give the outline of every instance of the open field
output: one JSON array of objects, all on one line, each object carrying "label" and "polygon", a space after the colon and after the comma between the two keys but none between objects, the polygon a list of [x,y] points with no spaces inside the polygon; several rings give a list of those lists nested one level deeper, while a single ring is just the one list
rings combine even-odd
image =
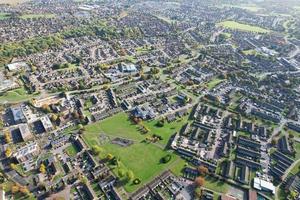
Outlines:
[{"label": "open field", "polygon": [[[169,137],[181,128],[183,124],[187,122],[187,116],[180,120],[169,124],[166,123],[163,128],[155,127],[157,121],[143,122],[145,126],[149,128],[149,133],[143,134],[139,131],[139,127],[130,122],[126,113],[121,113],[97,123],[86,126],[83,136],[84,139],[89,146],[98,145],[102,147],[104,151],[104,155],[111,154],[120,160],[119,166],[112,166],[115,174],[120,170],[128,171],[129,170],[133,171],[135,178],[140,178],[141,183],[137,185],[130,183],[125,183],[124,187],[127,192],[134,192],[137,188],[150,181],[156,176],[166,169],[171,169],[175,174],[180,175],[181,171],[185,164],[185,162],[181,158],[174,154],[163,149],[168,141]],[[112,139],[115,137],[120,137],[130,139],[135,143],[127,147],[123,147],[109,142],[101,143],[99,137],[101,133],[108,135]],[[163,140],[158,143],[148,143],[144,141],[147,136],[151,136],[154,133],[162,136]],[[171,159],[167,164],[161,163],[161,158],[168,154],[172,155]]]},{"label": "open field", "polygon": [[0,20],[8,19],[10,16],[10,14],[8,13],[0,12]]},{"label": "open field", "polygon": [[263,8],[258,7],[254,4],[246,4],[238,5],[228,4],[224,4],[221,6],[226,7],[239,8],[247,10],[253,12],[257,12],[261,10]]},{"label": "open field", "polygon": [[48,13],[46,14],[25,14],[20,16],[20,18],[24,19],[28,19],[41,18],[53,18],[56,16],[53,14]]},{"label": "open field", "polygon": [[207,88],[210,90],[217,86],[219,84],[224,81],[224,80],[216,78],[217,79],[214,79],[207,83]]},{"label": "open field", "polygon": [[157,127],[156,125],[157,121],[155,120],[147,122],[143,122],[146,127],[150,130],[148,134],[143,134],[139,131],[139,127],[131,122],[128,118],[127,114],[123,113],[120,113],[112,117],[96,123],[86,126],[86,131],[89,137],[85,137],[86,141],[90,146],[94,145],[99,144],[98,139],[97,139],[100,133],[104,133],[110,136],[115,137],[122,137],[136,141],[140,141],[144,140],[148,136],[154,134],[162,136],[163,140],[159,142],[165,146],[168,142],[169,138],[176,132],[180,130],[183,125],[187,122],[188,116],[186,116],[171,123],[167,123],[162,127]]},{"label": "open field", "polygon": [[220,22],[218,25],[226,28],[238,30],[252,32],[262,33],[266,33],[270,32],[269,30],[256,26],[249,25],[240,23],[239,22],[231,21],[222,21],[224,22]]},{"label": "open field", "polygon": [[167,169],[175,162],[179,159],[176,155],[172,155],[172,159],[166,164],[160,162],[161,158],[167,155],[169,153],[152,144],[149,144],[140,142],[132,145],[128,147],[122,147],[117,145],[111,144],[107,144],[102,146],[108,154],[110,153],[120,159],[121,164],[113,170],[115,174],[118,174],[118,170],[126,170],[124,171],[130,170],[134,173],[134,177],[141,179],[141,184],[135,185],[130,182],[126,183],[124,187],[127,192],[132,192],[142,185],[152,180],[156,176],[160,174],[163,171]]},{"label": "open field", "polygon": [[28,100],[34,97],[36,95],[32,94],[28,94],[24,87],[20,88],[5,92],[2,96],[0,94],[0,102],[8,102],[13,103],[17,102],[24,101]]}]

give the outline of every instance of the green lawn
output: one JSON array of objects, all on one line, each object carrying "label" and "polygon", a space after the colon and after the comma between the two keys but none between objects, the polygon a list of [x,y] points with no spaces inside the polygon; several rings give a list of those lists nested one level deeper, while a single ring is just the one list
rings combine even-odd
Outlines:
[{"label": "green lawn", "polygon": [[249,25],[240,23],[239,22],[231,21],[224,21],[217,24],[220,26],[222,26],[226,28],[239,30],[244,31],[252,32],[263,33],[269,33],[270,31],[266,29],[256,26]]},{"label": "green lawn", "polygon": [[155,177],[172,165],[172,163],[179,159],[176,155],[172,155],[171,161],[166,164],[160,163],[161,158],[169,153],[161,149],[153,144],[148,144],[139,142],[141,143],[136,143],[128,147],[122,147],[117,145],[111,144],[106,144],[102,146],[108,154],[110,153],[119,158],[122,164],[117,168],[113,169],[116,175],[119,168],[126,170],[132,170],[135,176],[135,178],[139,178],[142,182],[138,185],[134,185],[130,183],[125,184],[124,187],[127,192],[132,192],[142,185],[150,181]]},{"label": "green lawn", "polygon": [[144,140],[148,136],[154,134],[162,136],[163,140],[159,142],[165,146],[168,142],[169,138],[175,133],[180,130],[183,125],[187,122],[188,116],[186,116],[181,119],[176,120],[175,122],[169,123],[166,122],[163,127],[156,127],[157,120],[142,122],[146,127],[150,129],[149,133],[144,135],[139,131],[139,127],[131,122],[128,117],[127,113],[120,113],[102,121],[89,125],[85,127],[86,133],[84,137],[88,145],[92,146],[96,144],[99,144],[98,137],[100,133],[104,133],[110,136],[115,137],[124,137],[136,141],[140,141]]},{"label": "green lawn", "polygon": [[77,156],[76,155],[78,152],[77,147],[76,149],[75,145],[72,144],[65,149],[65,150],[67,154],[71,157]]},{"label": "green lawn", "polygon": [[44,18],[54,18],[55,16],[55,14],[51,14],[47,13],[48,14],[25,14],[20,16],[21,19],[29,19]]},{"label": "green lawn", "polygon": [[139,141],[143,140],[145,137],[138,131],[138,127],[131,122],[128,118],[127,114],[125,113],[121,113],[114,115],[114,116],[87,126],[85,128],[85,133],[83,136],[89,146],[92,146],[100,143],[98,137],[100,133],[104,133],[110,136],[115,137],[124,137],[132,140]]},{"label": "green lawn", "polygon": [[34,94],[28,94],[25,88],[23,87],[21,88],[20,88],[5,92],[2,96],[0,94],[0,102],[16,102],[25,101],[30,99],[34,97]]},{"label": "green lawn", "polygon": [[295,141],[294,142],[293,147],[294,145],[294,149],[296,152],[296,160],[300,159],[300,143]]},{"label": "green lawn", "polygon": [[[143,134],[138,130],[138,126],[134,124],[128,119],[128,115],[125,113],[120,113],[99,122],[86,126],[83,136],[84,139],[89,146],[99,145],[106,151],[102,154],[106,155],[109,153],[121,160],[119,166],[113,169],[113,170],[116,175],[120,168],[126,171],[129,170],[133,171],[135,178],[139,178],[142,182],[138,185],[134,185],[131,183],[127,183],[123,186],[127,192],[134,192],[137,188],[150,181],[155,177],[167,169],[171,169],[176,175],[180,175],[185,163],[181,158],[176,155],[166,151],[164,148],[168,141],[169,137],[181,128],[187,121],[187,116],[180,120],[169,124],[165,123],[164,127],[156,127],[156,121],[144,122],[142,123],[151,130],[148,134]],[[111,143],[107,141],[106,143],[100,143],[99,136],[100,132],[108,135],[112,138],[117,137],[121,137],[131,139],[135,143],[127,147],[123,147]],[[144,142],[144,139],[154,133],[163,137],[163,140],[156,144]],[[172,154],[172,158],[168,163],[164,164],[160,163],[161,158],[168,154]]]},{"label": "green lawn", "polygon": [[217,79],[214,79],[207,83],[207,88],[210,90],[217,86],[219,84],[225,80],[221,79],[215,78]]},{"label": "green lawn", "polygon": [[2,20],[10,18],[10,14],[8,13],[6,13],[0,12],[0,20]]},{"label": "green lawn", "polygon": [[244,9],[252,12],[257,12],[261,10],[261,8],[256,6],[257,5],[252,4],[246,5],[248,4],[242,5],[238,5],[224,4],[223,6],[225,7],[238,8]]},{"label": "green lawn", "polygon": [[217,192],[222,193],[226,193],[228,190],[230,186],[231,185],[229,185],[223,181],[221,181],[215,178],[210,176],[206,176],[205,178],[205,182],[204,187],[214,191]]}]

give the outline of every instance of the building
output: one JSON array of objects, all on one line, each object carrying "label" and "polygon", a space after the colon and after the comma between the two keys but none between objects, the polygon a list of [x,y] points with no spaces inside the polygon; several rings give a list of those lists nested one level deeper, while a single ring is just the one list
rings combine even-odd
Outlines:
[{"label": "building", "polygon": [[155,114],[152,108],[148,106],[137,106],[133,111],[133,115],[136,117],[140,118],[144,120],[148,119],[152,119],[155,118]]},{"label": "building", "polygon": [[41,116],[40,120],[46,132],[49,132],[53,130],[53,126],[51,122],[51,121],[47,115],[42,117]]},{"label": "building", "polygon": [[254,181],[253,185],[254,183],[253,187],[258,190],[272,192],[272,194],[275,194],[275,185],[274,187],[273,183],[266,181],[256,177],[255,179],[254,177]]},{"label": "building", "polygon": [[138,71],[135,65],[133,64],[121,64],[120,69],[121,72],[126,73],[136,73]]},{"label": "building", "polygon": [[35,156],[39,154],[39,147],[37,143],[33,142],[30,143],[22,147],[16,151],[13,155],[18,161],[19,162],[24,162],[24,161],[32,159]]},{"label": "building", "polygon": [[26,121],[26,120],[25,116],[21,107],[14,107],[10,108],[10,109],[13,116],[14,121],[16,124],[19,123],[25,123]]},{"label": "building", "polygon": [[24,62],[14,62],[16,63],[12,63],[7,65],[7,69],[10,71],[17,71],[24,68],[28,68],[28,65]]},{"label": "building", "polygon": [[27,124],[20,124],[19,126],[19,130],[22,138],[24,140],[22,141],[26,141],[29,140],[33,138],[33,135],[31,133]]}]

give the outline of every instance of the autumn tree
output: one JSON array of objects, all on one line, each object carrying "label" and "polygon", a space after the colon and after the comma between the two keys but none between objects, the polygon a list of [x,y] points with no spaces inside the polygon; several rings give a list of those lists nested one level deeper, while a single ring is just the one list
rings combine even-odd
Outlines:
[{"label": "autumn tree", "polygon": [[98,156],[102,151],[103,153],[103,149],[100,147],[96,145],[92,146],[91,150],[93,155]]},{"label": "autumn tree", "polygon": [[201,187],[205,184],[205,181],[203,177],[197,177],[195,180],[195,182],[196,186]]},{"label": "autumn tree", "polygon": [[8,147],[5,151],[5,155],[6,157],[10,157],[12,153],[12,150]]},{"label": "autumn tree", "polygon": [[46,166],[42,163],[40,166],[39,171],[43,174],[47,173],[46,172]]},{"label": "autumn tree", "polygon": [[108,160],[111,160],[115,157],[111,154],[108,154],[107,157]]},{"label": "autumn tree", "polygon": [[10,134],[8,130],[7,130],[5,131],[4,132],[4,138],[6,143],[11,143],[12,141],[11,135]]},{"label": "autumn tree", "polygon": [[19,192],[20,188],[19,185],[13,185],[11,188],[11,192],[14,194],[18,192]]},{"label": "autumn tree", "polygon": [[17,169],[17,165],[13,163],[11,163],[10,166],[11,169],[16,170]]},{"label": "autumn tree", "polygon": [[201,165],[201,166],[198,167],[198,171],[201,175],[206,176],[204,175],[208,174],[208,172],[209,172],[207,167]]}]

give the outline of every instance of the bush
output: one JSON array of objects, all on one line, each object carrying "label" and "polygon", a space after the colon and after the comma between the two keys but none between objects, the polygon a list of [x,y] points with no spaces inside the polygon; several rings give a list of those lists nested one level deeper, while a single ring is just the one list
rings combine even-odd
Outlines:
[{"label": "bush", "polygon": [[162,163],[168,163],[171,159],[171,155],[169,154],[165,156],[161,159]]},{"label": "bush", "polygon": [[142,181],[138,178],[134,179],[133,183],[136,185],[140,184],[141,182]]}]

